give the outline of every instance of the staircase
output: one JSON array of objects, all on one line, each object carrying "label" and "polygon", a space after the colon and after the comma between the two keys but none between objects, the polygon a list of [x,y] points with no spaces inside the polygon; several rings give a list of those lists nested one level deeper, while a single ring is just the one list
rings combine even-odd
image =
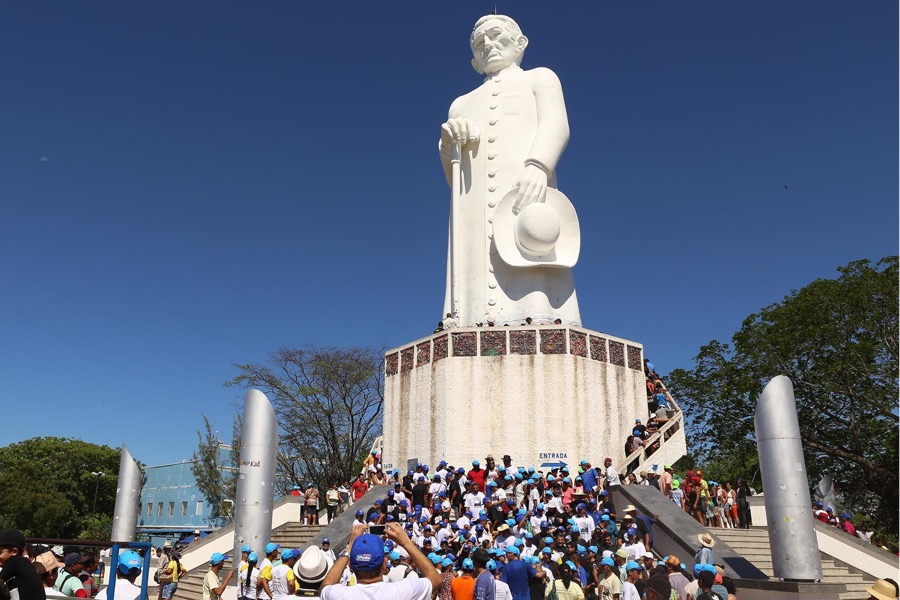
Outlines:
[{"label": "staircase", "polygon": [[[753,528],[748,529],[716,528],[708,530],[733,549],[738,552],[770,578],[774,577],[770,545],[767,530],[763,528]],[[852,572],[845,566],[839,564],[830,556],[820,552],[823,578],[821,583],[832,583],[845,584],[847,591],[840,594],[841,600],[868,600],[869,594],[865,590],[865,585],[871,585],[874,580]]]},{"label": "staircase", "polygon": [[615,466],[623,481],[629,471],[628,466],[636,462],[638,466],[634,469],[635,473],[645,470],[661,474],[665,464],[671,464],[687,454],[687,449],[684,425],[684,416],[683,412],[672,396],[666,391],[667,400],[671,408],[668,414],[669,419],[659,430],[644,441],[644,445],[636,450],[619,462]]},{"label": "staircase", "polygon": [[[292,549],[301,547],[324,529],[326,525],[303,525],[297,522],[289,522],[274,529],[270,541],[280,544],[283,549],[288,548]],[[174,600],[195,600],[202,597],[203,580],[210,566],[208,561],[191,570],[181,580],[174,596]],[[151,590],[148,595],[151,599],[156,597],[155,591]],[[236,585],[236,573],[234,578],[230,581],[230,585]],[[227,572],[227,566],[220,574],[224,576]]]}]

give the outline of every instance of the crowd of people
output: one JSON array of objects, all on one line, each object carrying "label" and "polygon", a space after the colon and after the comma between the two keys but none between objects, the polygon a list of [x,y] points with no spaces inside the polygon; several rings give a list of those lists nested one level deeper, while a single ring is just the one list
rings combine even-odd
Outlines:
[{"label": "crowd of people", "polygon": [[[392,487],[367,510],[357,510],[354,517],[361,532],[386,530],[379,546],[385,559],[383,581],[395,581],[415,576],[428,578],[414,552],[396,540],[405,538],[440,573],[440,600],[471,600],[479,569],[490,574],[501,597],[521,600],[543,598],[553,592],[561,600],[577,600],[584,597],[606,599],[644,597],[644,591],[656,589],[667,600],[674,588],[680,599],[698,598],[702,572],[706,571],[724,600],[735,594],[720,564],[717,571],[712,551],[715,541],[707,534],[697,541],[697,553],[687,566],[678,556],[658,557],[653,551],[654,516],[642,514],[631,504],[617,511],[611,493],[623,483],[609,456],[598,468],[584,460],[577,469],[555,468],[546,473],[512,465],[512,457],[504,455],[498,465],[492,456],[472,461],[470,470],[441,462],[433,472],[427,465],[419,465],[404,476],[392,471]],[[335,583],[353,586],[359,578],[346,564]]]},{"label": "crowd of people", "polygon": [[[92,554],[84,555],[77,551],[26,544],[26,538],[21,531],[14,529],[5,529],[0,532],[0,600],[15,598],[22,600],[41,600],[53,598],[95,598],[99,600],[106,600],[108,588],[100,589],[93,574],[102,572],[98,565],[103,564],[97,555]],[[124,550],[119,554],[116,569],[116,600],[135,600],[139,596],[140,586],[134,582],[142,570],[143,559],[136,551]]]}]

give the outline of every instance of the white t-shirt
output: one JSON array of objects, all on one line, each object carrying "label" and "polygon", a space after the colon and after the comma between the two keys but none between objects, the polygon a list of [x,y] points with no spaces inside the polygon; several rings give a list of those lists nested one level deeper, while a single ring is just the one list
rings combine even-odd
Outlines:
[{"label": "white t-shirt", "polygon": [[[117,578],[115,586],[115,596],[114,600],[135,600],[140,596],[141,588],[138,586],[123,578]],[[102,589],[96,597],[96,600],[107,600],[107,588]]]},{"label": "white t-shirt", "polygon": [[694,599],[699,593],[699,583],[696,578],[688,583],[685,587],[685,593],[689,595]]},{"label": "white t-shirt", "polygon": [[474,493],[476,494],[469,493],[464,496],[464,501],[466,509],[471,511],[475,517],[483,507],[484,494],[481,492]]},{"label": "white t-shirt", "polygon": [[411,566],[404,564],[400,564],[391,568],[386,577],[386,581],[393,583],[401,581],[406,578],[414,578],[418,580],[419,576]]},{"label": "white t-shirt", "polygon": [[432,583],[426,578],[415,578],[411,576],[396,582],[380,582],[368,584],[359,584],[352,586],[331,585],[324,588],[320,596],[322,600],[429,600],[432,594]]},{"label": "white t-shirt", "polygon": [[578,527],[580,538],[584,541],[588,542],[591,540],[592,534],[596,526],[594,521],[591,517],[585,516],[587,517],[575,517],[574,520]]},{"label": "white t-shirt", "polygon": [[627,560],[636,562],[641,561],[643,556],[646,552],[646,549],[644,545],[641,541],[637,541],[637,542],[623,547],[627,554]]},{"label": "white t-shirt", "polygon": [[617,485],[621,485],[621,484],[618,472],[610,465],[606,470],[606,481],[608,486]]},{"label": "white t-shirt", "polygon": [[257,594],[257,586],[260,570],[254,566],[251,571],[250,576],[250,581],[249,585],[246,583],[247,579],[247,569],[249,568],[249,564],[244,563],[239,567],[238,588],[238,596],[245,596],[255,598]]},{"label": "white t-shirt", "polygon": [[495,600],[512,600],[512,596],[511,591],[507,583],[497,579],[495,579]]},{"label": "white t-shirt", "polygon": [[642,600],[638,592],[636,587],[631,583],[626,581],[622,585],[622,589],[621,600]]}]

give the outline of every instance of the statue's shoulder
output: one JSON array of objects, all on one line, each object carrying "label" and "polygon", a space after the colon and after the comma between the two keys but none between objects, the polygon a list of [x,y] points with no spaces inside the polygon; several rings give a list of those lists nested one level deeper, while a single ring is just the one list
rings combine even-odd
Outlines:
[{"label": "statue's shoulder", "polygon": [[549,84],[554,84],[559,85],[560,81],[557,75],[550,69],[546,67],[538,67],[523,71],[523,75],[534,83],[546,85]]}]

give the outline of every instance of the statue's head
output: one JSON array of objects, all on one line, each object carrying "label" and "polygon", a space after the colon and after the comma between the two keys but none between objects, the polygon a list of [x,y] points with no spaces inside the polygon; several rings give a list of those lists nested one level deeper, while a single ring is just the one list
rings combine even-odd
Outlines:
[{"label": "statue's head", "polygon": [[529,40],[523,34],[517,23],[510,17],[503,15],[487,15],[477,20],[470,37],[470,44],[473,54],[472,66],[478,73],[491,75],[498,72],[507,67],[520,64]]}]

